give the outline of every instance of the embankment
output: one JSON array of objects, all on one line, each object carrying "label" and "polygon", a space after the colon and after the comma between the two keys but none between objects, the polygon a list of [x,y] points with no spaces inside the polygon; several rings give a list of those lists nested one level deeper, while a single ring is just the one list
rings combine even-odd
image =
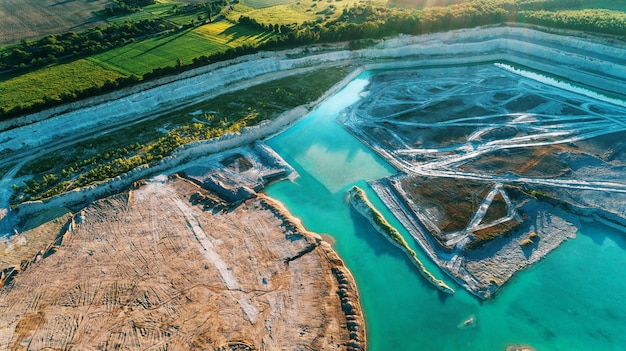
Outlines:
[{"label": "embankment", "polygon": [[404,252],[411,261],[416,267],[418,271],[425,279],[439,290],[447,294],[454,294],[454,290],[442,281],[433,276],[426,268],[399,232],[386,221],[380,212],[377,211],[369,201],[364,191],[355,186],[349,192],[349,197],[351,206],[368,220],[376,230],[386,238],[392,244]]}]

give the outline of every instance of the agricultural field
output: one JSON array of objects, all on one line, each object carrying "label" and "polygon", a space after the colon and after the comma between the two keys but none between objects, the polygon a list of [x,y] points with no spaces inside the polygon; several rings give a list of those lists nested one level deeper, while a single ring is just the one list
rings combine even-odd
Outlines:
[{"label": "agricultural field", "polygon": [[113,1],[109,0],[92,0],[86,1],[68,0],[1,0],[0,5],[0,46],[18,42],[22,39],[35,39],[50,34],[56,34],[71,31],[80,31],[90,27],[107,25],[107,24],[94,14],[95,11],[100,10]]},{"label": "agricultural field", "polygon": [[180,25],[186,25],[198,20],[199,14],[202,21],[206,19],[206,14],[196,11],[198,10],[184,11],[182,9],[189,4],[202,3],[207,1],[158,1],[157,3],[143,7],[141,11],[123,15],[108,17],[102,12],[101,17],[106,17],[106,22],[120,24],[129,21],[139,21],[147,19],[166,18],[170,22]]},{"label": "agricultural field", "polygon": [[271,38],[272,34],[259,32],[250,28],[226,21],[220,21],[166,35],[151,38],[91,56],[89,60],[117,71],[125,75],[135,74],[140,76],[151,71],[157,67],[174,66],[180,58],[185,63],[190,63],[194,58],[205,55],[206,56],[245,44],[255,44],[264,42]]},{"label": "agricultural field", "polygon": [[100,86],[109,81],[113,81],[119,77],[129,76],[134,74],[139,76],[152,71],[155,67],[174,66],[179,58],[185,63],[190,63],[194,58],[204,55],[208,55],[246,44],[253,44],[267,41],[274,35],[269,32],[259,32],[244,26],[225,21],[219,21],[179,32],[147,39],[82,59],[41,68],[27,73],[15,75],[8,74],[0,75],[0,107],[9,110],[16,106],[27,106],[44,100],[46,96],[53,99],[63,94],[71,94],[93,86]]},{"label": "agricultural field", "polygon": [[95,86],[101,86],[106,82],[115,80],[123,75],[116,71],[111,70],[85,59],[80,59],[68,63],[55,65],[19,75],[4,74],[0,76],[0,108],[10,109],[16,106],[26,106],[43,101],[47,98],[56,98],[63,94],[69,94]]},{"label": "agricultural field", "polygon": [[279,5],[283,5],[297,2],[299,0],[243,0],[239,3],[250,8],[258,9],[277,6]]}]

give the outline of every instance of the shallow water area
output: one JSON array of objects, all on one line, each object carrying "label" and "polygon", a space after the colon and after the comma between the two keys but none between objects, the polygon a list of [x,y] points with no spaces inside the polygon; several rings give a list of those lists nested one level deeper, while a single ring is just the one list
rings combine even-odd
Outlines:
[{"label": "shallow water area", "polygon": [[[301,174],[294,182],[285,181],[267,187],[267,194],[281,201],[311,231],[332,235],[336,240],[335,248],[356,278],[367,323],[369,350],[504,350],[508,344],[528,344],[539,350],[621,350],[626,341],[623,331],[626,319],[626,305],[622,304],[626,289],[626,234],[595,223],[583,223],[576,239],[568,241],[537,264],[519,273],[491,300],[482,302],[455,284],[456,295],[446,296],[424,281],[405,257],[373,229],[366,220],[350,209],[346,199],[346,191],[355,183],[366,190],[373,203],[415,248],[413,240],[385,208],[364,181],[395,173],[394,169],[367,148],[334,121],[342,109],[357,101],[360,93],[367,85],[367,73],[356,79],[295,126],[267,142]],[[418,254],[429,270],[439,278],[447,277],[418,250]],[[473,323],[463,324],[473,316]]]}]

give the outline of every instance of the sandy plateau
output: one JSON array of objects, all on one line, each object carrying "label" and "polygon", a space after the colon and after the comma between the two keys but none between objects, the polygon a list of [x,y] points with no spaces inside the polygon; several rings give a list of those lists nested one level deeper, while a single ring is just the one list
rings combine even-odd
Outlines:
[{"label": "sandy plateau", "polygon": [[201,174],[215,181],[237,168],[247,181],[265,172],[249,151],[241,150],[224,156],[221,176],[193,165],[194,179],[186,179],[177,175],[157,177],[147,182],[138,182],[134,189],[93,202],[70,218],[53,245],[35,254],[32,261],[7,272],[0,298],[0,349],[20,350],[62,349],[185,350],[365,350],[364,321],[354,280],[342,261],[319,235],[308,232],[279,204],[264,196],[248,192],[236,201],[225,200],[218,193],[238,193],[223,190],[236,185],[222,184],[221,190],[208,191],[198,185]]}]

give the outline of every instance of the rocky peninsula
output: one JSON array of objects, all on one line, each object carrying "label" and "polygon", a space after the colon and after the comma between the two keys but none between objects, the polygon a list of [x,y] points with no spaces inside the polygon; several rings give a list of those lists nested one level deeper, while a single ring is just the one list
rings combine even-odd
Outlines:
[{"label": "rocky peninsula", "polygon": [[349,190],[349,200],[352,207],[354,209],[366,218],[375,229],[392,244],[404,252],[414,265],[422,276],[430,283],[443,293],[450,294],[454,294],[455,291],[441,280],[432,275],[426,268],[416,255],[415,251],[411,249],[401,234],[385,220],[383,216],[378,212],[367,198],[365,192],[361,189],[355,186]]}]

